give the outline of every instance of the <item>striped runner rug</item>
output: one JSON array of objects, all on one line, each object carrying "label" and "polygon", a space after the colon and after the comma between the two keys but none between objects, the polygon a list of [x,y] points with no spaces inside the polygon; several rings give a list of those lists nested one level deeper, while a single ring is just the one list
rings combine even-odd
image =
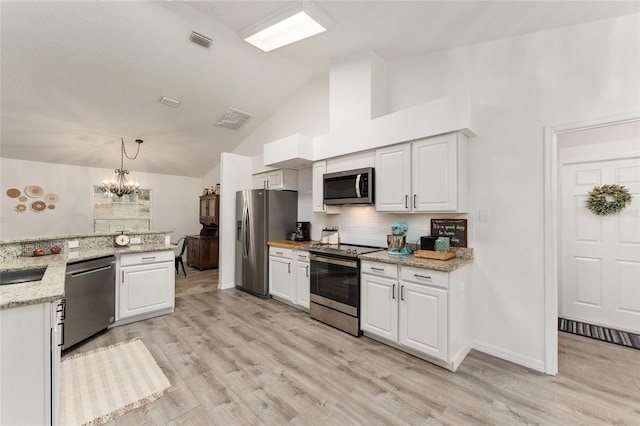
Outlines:
[{"label": "striped runner rug", "polygon": [[63,426],[88,425],[100,425],[159,398],[166,392],[173,390],[168,380],[140,338],[88,352],[77,354],[64,359],[61,363],[60,388],[59,424]]},{"label": "striped runner rug", "polygon": [[558,330],[594,339],[608,342],[636,349],[640,349],[640,335],[636,334],[581,322],[566,319],[562,318],[558,318]]}]

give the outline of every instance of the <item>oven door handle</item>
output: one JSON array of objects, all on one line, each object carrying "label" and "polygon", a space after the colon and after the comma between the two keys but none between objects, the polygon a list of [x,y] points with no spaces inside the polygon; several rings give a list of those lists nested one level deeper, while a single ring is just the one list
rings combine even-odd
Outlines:
[{"label": "oven door handle", "polygon": [[326,257],[314,255],[315,254],[310,254],[309,257],[311,261],[315,261],[343,266],[352,268],[357,269],[357,261],[353,261]]}]

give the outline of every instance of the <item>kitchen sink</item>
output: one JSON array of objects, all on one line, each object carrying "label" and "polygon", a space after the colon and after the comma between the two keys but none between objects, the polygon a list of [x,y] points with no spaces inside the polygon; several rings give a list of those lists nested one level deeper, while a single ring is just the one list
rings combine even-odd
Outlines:
[{"label": "kitchen sink", "polygon": [[37,269],[0,272],[0,285],[5,285],[21,283],[37,281],[41,280],[46,270],[46,267]]}]

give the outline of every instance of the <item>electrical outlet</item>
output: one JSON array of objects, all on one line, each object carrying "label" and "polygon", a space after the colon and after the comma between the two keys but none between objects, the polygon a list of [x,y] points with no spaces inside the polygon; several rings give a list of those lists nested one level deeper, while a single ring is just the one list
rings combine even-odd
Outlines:
[{"label": "electrical outlet", "polygon": [[141,244],[141,238],[139,237],[134,237],[130,238],[130,244]]},{"label": "electrical outlet", "polygon": [[74,241],[70,241],[68,242],[68,246],[70,249],[73,248],[78,248],[79,246],[79,241],[75,240]]}]

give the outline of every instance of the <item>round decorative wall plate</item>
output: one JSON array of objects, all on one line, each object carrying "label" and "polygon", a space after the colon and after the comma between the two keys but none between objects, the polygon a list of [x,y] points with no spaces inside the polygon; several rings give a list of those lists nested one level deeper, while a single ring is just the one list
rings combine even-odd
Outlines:
[{"label": "round decorative wall plate", "polygon": [[11,198],[16,198],[20,196],[21,195],[21,191],[19,189],[15,188],[11,188],[6,191],[7,196],[8,196]]},{"label": "round decorative wall plate", "polygon": [[49,193],[44,196],[44,198],[45,200],[50,203],[55,203],[59,200],[59,196],[57,194],[51,193]]},{"label": "round decorative wall plate", "polygon": [[55,209],[55,205],[54,204],[50,204],[46,207],[49,207],[47,208],[51,210]]},{"label": "round decorative wall plate", "polygon": [[31,203],[31,209],[35,212],[41,212],[45,210],[46,208],[46,203],[45,203],[42,201],[33,201],[35,202]]},{"label": "round decorative wall plate", "polygon": [[20,196],[18,199],[18,201],[23,203],[26,202],[27,202],[28,198],[25,196]]},{"label": "round decorative wall plate", "polygon": [[18,204],[16,207],[16,211],[19,212],[24,212],[26,210],[26,206],[23,204]]},{"label": "round decorative wall plate", "polygon": [[36,198],[40,197],[44,194],[44,190],[39,186],[35,185],[30,185],[25,188],[25,192],[29,197]]}]

